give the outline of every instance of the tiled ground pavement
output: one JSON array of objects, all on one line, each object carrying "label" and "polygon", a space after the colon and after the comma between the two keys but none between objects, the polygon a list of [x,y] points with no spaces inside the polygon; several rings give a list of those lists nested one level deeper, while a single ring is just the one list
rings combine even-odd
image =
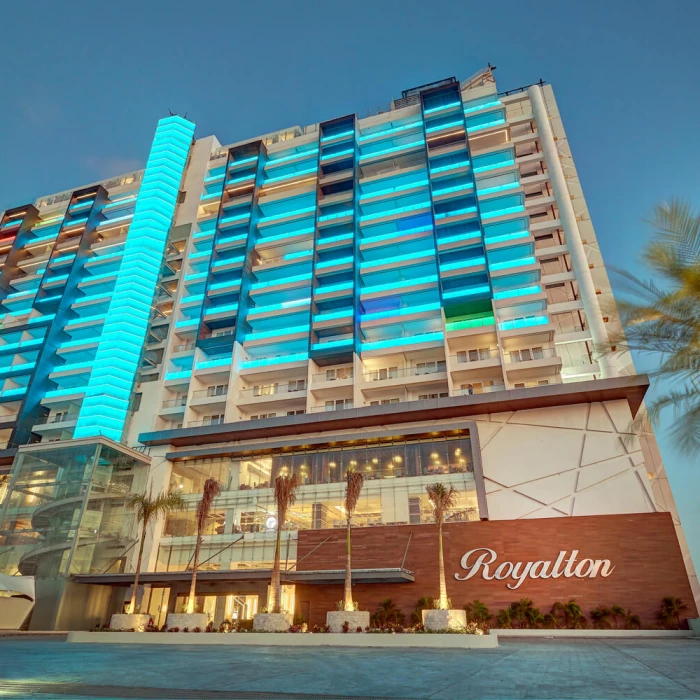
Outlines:
[{"label": "tiled ground pavement", "polygon": [[322,700],[356,698],[374,699],[549,698],[615,699],[620,698],[700,698],[700,640],[504,640],[498,649],[482,651],[314,648],[221,648],[186,646],[70,645],[59,638],[9,638],[0,638],[0,698],[128,698],[252,700]]}]

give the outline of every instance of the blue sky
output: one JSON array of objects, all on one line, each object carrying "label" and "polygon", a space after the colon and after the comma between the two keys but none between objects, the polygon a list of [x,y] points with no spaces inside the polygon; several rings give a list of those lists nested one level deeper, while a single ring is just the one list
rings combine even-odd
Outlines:
[{"label": "blue sky", "polygon": [[[696,0],[637,1],[477,2],[461,0],[356,0],[352,2],[240,2],[121,0],[117,3],[39,1],[3,4],[3,40],[0,44],[0,208],[143,166],[157,119],[173,110],[196,121],[198,137],[215,133],[223,144],[296,124],[303,125],[353,112],[362,117],[400,95],[401,90],[452,75],[463,79],[491,61],[501,91],[545,79],[553,84],[605,260],[643,275],[638,253],[650,234],[643,221],[655,203],[677,195],[699,205],[698,170],[700,143],[698,136],[700,53],[697,47],[700,5]],[[696,563],[700,564],[700,459],[679,456],[661,431],[659,436],[665,462]]]}]

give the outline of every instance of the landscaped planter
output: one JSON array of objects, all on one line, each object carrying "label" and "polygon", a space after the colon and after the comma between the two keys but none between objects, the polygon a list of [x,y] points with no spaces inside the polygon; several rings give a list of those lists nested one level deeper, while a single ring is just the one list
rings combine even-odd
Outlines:
[{"label": "landscaped planter", "polygon": [[293,619],[292,614],[288,613],[256,613],[253,619],[253,629],[258,632],[287,632],[291,626]]},{"label": "landscaped planter", "polygon": [[191,631],[199,627],[203,632],[208,624],[208,615],[205,613],[168,613],[166,621],[166,628],[171,629],[176,627],[180,630],[187,628]]},{"label": "landscaped planter", "polygon": [[423,610],[422,614],[423,624],[425,628],[432,631],[449,630],[458,630],[466,628],[467,623],[465,610],[455,610],[429,609]]},{"label": "landscaped planter", "polygon": [[112,615],[110,622],[110,629],[127,631],[132,630],[139,632],[143,631],[147,627],[149,622],[152,619],[150,614],[116,614]]},{"label": "landscaped planter", "polygon": [[363,630],[370,625],[370,613],[367,611],[331,611],[327,613],[326,623],[329,628],[331,633],[342,633],[345,622],[347,622],[349,626],[348,632],[356,632],[359,627]]}]

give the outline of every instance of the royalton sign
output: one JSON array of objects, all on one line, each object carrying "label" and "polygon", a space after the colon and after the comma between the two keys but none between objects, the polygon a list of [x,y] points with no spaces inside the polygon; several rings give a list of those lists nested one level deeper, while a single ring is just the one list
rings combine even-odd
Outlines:
[{"label": "royalton sign", "polygon": [[480,574],[484,580],[503,580],[512,579],[513,583],[506,583],[507,588],[514,590],[520,587],[527,578],[538,579],[574,578],[594,578],[598,576],[609,577],[615,568],[608,559],[596,559],[584,558],[577,561],[579,550],[573,550],[570,554],[566,551],[560,551],[554,562],[542,560],[526,562],[514,562],[505,561],[497,564],[497,554],[494,550],[486,548],[476,548],[465,553],[461,560],[461,566],[466,572],[465,574],[455,573],[454,578],[460,581],[468,580]]}]

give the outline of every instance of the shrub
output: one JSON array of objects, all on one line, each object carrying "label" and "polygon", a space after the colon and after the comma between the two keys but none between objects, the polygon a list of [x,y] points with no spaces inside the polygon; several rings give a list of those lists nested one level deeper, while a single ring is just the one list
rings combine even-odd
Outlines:
[{"label": "shrub", "polygon": [[415,624],[422,624],[422,612],[425,610],[434,609],[435,605],[435,600],[431,597],[421,597],[417,602],[411,617],[412,622]]},{"label": "shrub", "polygon": [[348,633],[350,629],[350,625],[348,621],[344,621],[343,625],[342,626],[342,632],[344,633]]},{"label": "shrub", "polygon": [[612,610],[605,606],[601,605],[590,611],[590,617],[594,628],[599,629],[608,629],[612,626],[609,619],[612,614]]},{"label": "shrub", "polygon": [[247,632],[253,630],[253,619],[249,620],[237,620],[235,624],[235,629],[239,632]]},{"label": "shrub", "polygon": [[193,629],[194,634],[195,633],[201,633],[201,628],[198,626]]},{"label": "shrub", "polygon": [[189,633],[189,627],[184,627],[183,630],[184,633]]},{"label": "shrub", "polygon": [[357,626],[356,631],[356,633],[362,633],[363,631],[363,630],[362,626]]},{"label": "shrub", "polygon": [[687,604],[679,598],[668,596],[663,598],[658,612],[656,617],[659,625],[665,627],[672,626],[680,630],[682,625],[681,618],[681,614],[688,610]]},{"label": "shrub", "polygon": [[481,601],[477,599],[468,603],[463,607],[467,614],[467,621],[479,623],[485,625],[489,623],[493,616],[489,611],[488,607]]},{"label": "shrub", "polygon": [[222,621],[222,622],[219,627],[219,631],[222,632],[230,632],[233,626],[232,625],[231,621],[227,620]]}]

